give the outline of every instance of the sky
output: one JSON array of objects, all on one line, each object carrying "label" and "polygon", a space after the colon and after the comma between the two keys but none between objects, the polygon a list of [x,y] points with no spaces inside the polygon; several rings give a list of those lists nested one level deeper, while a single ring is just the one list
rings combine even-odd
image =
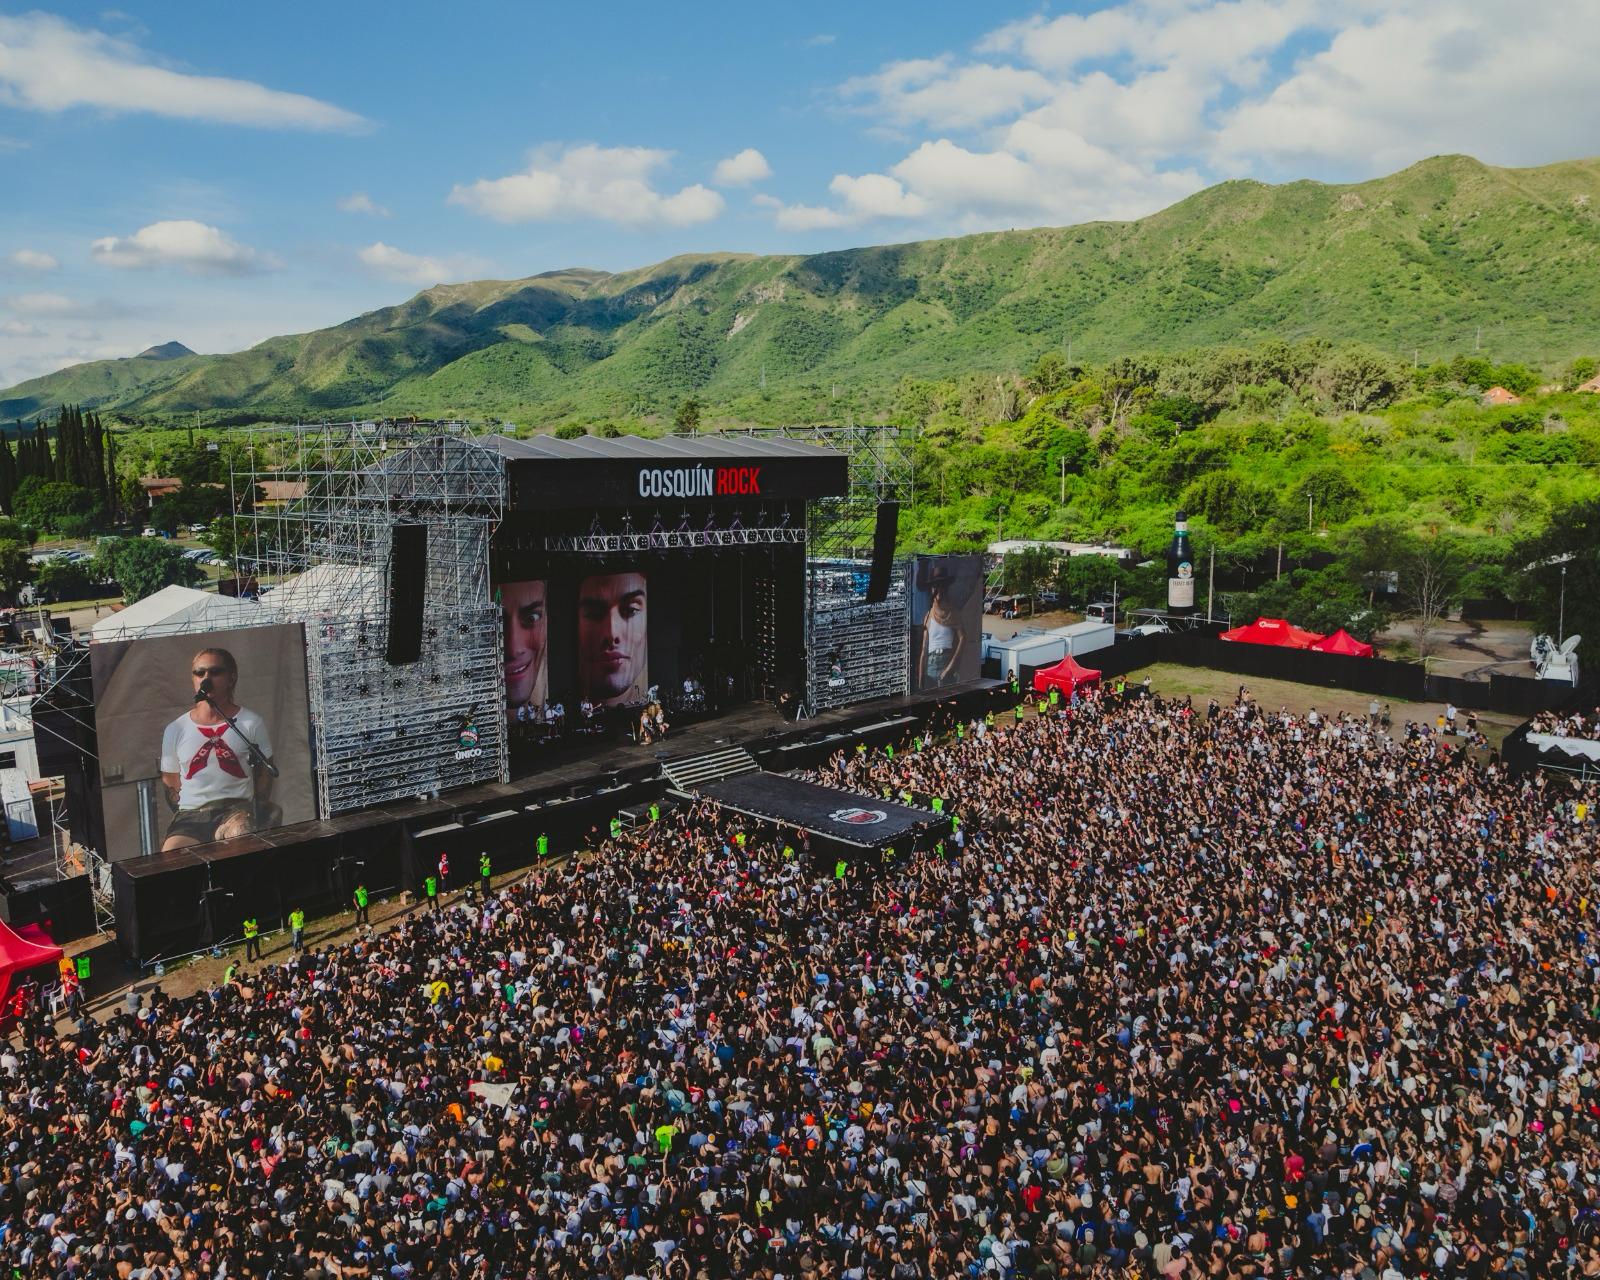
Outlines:
[{"label": "sky", "polygon": [[57,5],[35,10],[0,3],[0,387],[83,360],[128,355],[172,339],[204,352],[239,350],[272,335],[326,327],[443,281],[521,277],[577,265],[622,271],[690,251],[805,252],[1006,228],[1141,217],[1222,179],[1361,181],[1449,151],[1515,167],[1600,154],[1600,32],[1592,0],[1160,0],[1008,7],[933,0],[791,6],[735,4],[363,3]]}]

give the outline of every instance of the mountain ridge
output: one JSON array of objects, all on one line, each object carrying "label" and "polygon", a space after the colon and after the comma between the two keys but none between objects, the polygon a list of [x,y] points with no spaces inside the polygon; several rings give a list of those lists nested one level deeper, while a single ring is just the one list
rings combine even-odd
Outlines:
[{"label": "mountain ridge", "polygon": [[872,409],[901,377],[938,377],[1019,367],[1059,344],[1090,360],[1139,351],[1317,336],[1437,358],[1474,345],[1481,328],[1497,358],[1552,364],[1600,346],[1600,158],[1505,170],[1465,156],[1443,156],[1361,183],[1226,181],[1139,220],[996,232],[800,255],[687,254],[617,274],[578,266],[505,280],[445,283],[325,329],[269,339],[242,353],[189,357],[89,377],[99,361],[0,391],[0,415],[25,416],[71,401],[132,416],[347,413],[521,415],[544,420],[663,413],[691,394],[756,420],[829,411],[836,386],[849,406]]}]

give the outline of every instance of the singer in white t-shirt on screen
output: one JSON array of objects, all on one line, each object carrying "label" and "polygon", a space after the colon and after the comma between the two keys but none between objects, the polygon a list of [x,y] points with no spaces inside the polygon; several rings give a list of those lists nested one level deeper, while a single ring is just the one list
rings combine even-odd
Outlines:
[{"label": "singer in white t-shirt on screen", "polygon": [[[249,742],[270,762],[272,749],[264,719],[235,701],[239,666],[228,650],[211,648],[197,654],[191,668],[196,700],[190,710],[170,723],[163,733],[160,763],[161,778],[178,809],[161,848],[165,851],[232,838],[256,830],[258,807],[269,799],[272,773],[260,763],[253,764]],[[227,723],[231,716],[237,729]]]}]

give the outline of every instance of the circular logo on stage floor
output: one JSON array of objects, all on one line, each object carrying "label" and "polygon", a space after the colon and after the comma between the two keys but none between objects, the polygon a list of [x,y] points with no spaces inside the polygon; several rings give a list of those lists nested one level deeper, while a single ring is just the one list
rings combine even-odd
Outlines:
[{"label": "circular logo on stage floor", "polygon": [[887,812],[856,807],[849,807],[833,811],[829,816],[831,820],[852,825],[870,825],[880,823],[888,818]]}]

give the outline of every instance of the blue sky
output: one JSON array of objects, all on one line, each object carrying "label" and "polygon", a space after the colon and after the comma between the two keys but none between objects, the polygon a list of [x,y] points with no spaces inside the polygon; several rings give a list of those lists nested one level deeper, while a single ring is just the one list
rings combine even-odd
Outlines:
[{"label": "blue sky", "polygon": [[0,386],[70,363],[176,339],[203,351],[234,350],[271,335],[332,324],[442,280],[523,276],[574,264],[620,270],[692,251],[802,252],[995,228],[1141,216],[1222,178],[1362,180],[1443,151],[1466,151],[1494,164],[1536,164],[1600,152],[1600,32],[1588,0],[1316,3],[1312,0],[1148,0],[1012,9],[945,3],[810,6],[282,3],[272,6],[170,3],[0,9]]}]

